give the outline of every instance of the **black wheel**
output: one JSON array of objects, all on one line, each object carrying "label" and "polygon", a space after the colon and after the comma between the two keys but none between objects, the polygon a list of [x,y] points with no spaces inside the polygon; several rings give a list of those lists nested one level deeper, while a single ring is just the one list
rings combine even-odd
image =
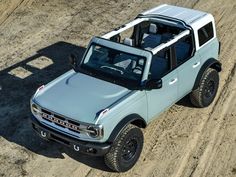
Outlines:
[{"label": "black wheel", "polygon": [[113,170],[119,172],[123,172],[127,171],[133,167],[139,158],[140,155],[142,150],[143,144],[143,134],[139,127],[129,124],[124,129],[120,134],[114,143],[110,151],[105,156],[105,162],[108,167]]},{"label": "black wheel", "polygon": [[209,106],[213,101],[216,95],[218,89],[219,83],[219,75],[217,71],[214,69],[210,68],[205,71],[197,89],[193,91],[192,92],[190,95],[190,99],[193,105],[201,108]]}]

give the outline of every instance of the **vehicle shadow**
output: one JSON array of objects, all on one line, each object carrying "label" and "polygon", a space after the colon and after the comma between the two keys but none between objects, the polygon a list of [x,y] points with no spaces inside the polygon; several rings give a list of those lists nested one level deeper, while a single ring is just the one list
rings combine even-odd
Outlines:
[{"label": "vehicle shadow", "polygon": [[183,98],[175,104],[177,104],[177,105],[186,107],[195,108],[191,102],[190,100],[190,96],[188,95],[184,97]]},{"label": "vehicle shadow", "polygon": [[64,147],[62,147],[64,148],[60,151],[66,153],[67,155],[76,160],[80,162],[93,168],[99,169],[103,171],[109,172],[113,172],[112,170],[108,168],[105,164],[104,159],[103,157],[95,156],[89,156],[85,154],[82,154],[77,152],[72,149]]},{"label": "vehicle shadow", "polygon": [[76,51],[76,52],[80,61],[85,51],[85,47],[81,47],[65,42],[61,41],[39,50],[33,55],[25,59],[20,62],[0,71],[0,118],[1,122],[0,127],[0,136],[8,141],[15,143],[27,149],[32,152],[52,158],[64,158],[63,153],[65,152],[66,154],[82,163],[86,164],[92,167],[105,170],[107,169],[103,163],[102,163],[100,158],[87,158],[83,155],[74,154],[74,153],[62,146],[58,146],[55,142],[46,142],[43,140],[33,131],[29,120],[31,115],[29,102],[31,97],[38,87],[49,82],[70,69],[67,58],[72,51]]}]

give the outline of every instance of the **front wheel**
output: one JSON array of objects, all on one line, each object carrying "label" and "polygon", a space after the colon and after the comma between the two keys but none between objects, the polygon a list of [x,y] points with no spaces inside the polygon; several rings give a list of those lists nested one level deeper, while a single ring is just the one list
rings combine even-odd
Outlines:
[{"label": "front wheel", "polygon": [[208,68],[204,73],[201,80],[199,84],[199,87],[190,94],[190,99],[193,105],[194,105],[201,108],[209,106],[213,101],[216,95],[218,89],[219,83],[219,76],[218,72],[214,69],[210,68]]},{"label": "front wheel", "polygon": [[108,167],[113,170],[119,172],[123,172],[127,171],[133,167],[139,158],[140,155],[143,147],[143,134],[141,130],[137,127],[131,124],[128,124],[120,134],[112,146],[111,150],[105,156],[105,162]]}]

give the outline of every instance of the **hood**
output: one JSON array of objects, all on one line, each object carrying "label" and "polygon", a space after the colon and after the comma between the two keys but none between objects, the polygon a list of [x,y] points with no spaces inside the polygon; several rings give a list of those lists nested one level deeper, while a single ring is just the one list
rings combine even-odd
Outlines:
[{"label": "hood", "polygon": [[96,116],[101,110],[105,109],[116,101],[124,96],[130,92],[127,88],[104,81],[81,73],[77,73],[73,71],[70,71],[65,74],[61,76],[47,85],[35,95],[33,99],[41,106],[56,113],[60,114],[77,121],[89,123],[95,123]]}]

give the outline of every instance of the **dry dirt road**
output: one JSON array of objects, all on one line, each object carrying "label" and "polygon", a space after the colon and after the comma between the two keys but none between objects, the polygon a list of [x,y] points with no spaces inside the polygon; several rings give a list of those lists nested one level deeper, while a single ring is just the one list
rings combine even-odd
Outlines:
[{"label": "dry dirt road", "polygon": [[151,7],[161,4],[160,0],[112,0],[108,1],[104,0],[83,0],[79,1],[73,0],[0,0],[0,128],[0,176],[60,177],[65,176],[77,177],[82,176],[92,177],[97,176],[121,176],[186,177],[231,177],[236,176],[236,66],[236,58],[235,54],[236,48],[236,0],[165,0],[166,3],[199,9],[210,12],[215,16],[218,35],[222,43],[222,50],[220,58],[223,65],[219,92],[215,101],[210,107],[203,109],[194,109],[186,98],[161,115],[158,119],[152,122],[144,132],[145,136],[145,145],[140,159],[134,168],[125,173],[115,173],[106,168],[101,158],[88,157],[74,152],[55,143],[43,141],[32,131],[29,122],[29,99],[37,87],[57,77],[69,69],[67,60],[67,56],[72,50],[76,49],[82,54],[90,38],[95,35],[100,35],[132,19],[140,12]]}]

